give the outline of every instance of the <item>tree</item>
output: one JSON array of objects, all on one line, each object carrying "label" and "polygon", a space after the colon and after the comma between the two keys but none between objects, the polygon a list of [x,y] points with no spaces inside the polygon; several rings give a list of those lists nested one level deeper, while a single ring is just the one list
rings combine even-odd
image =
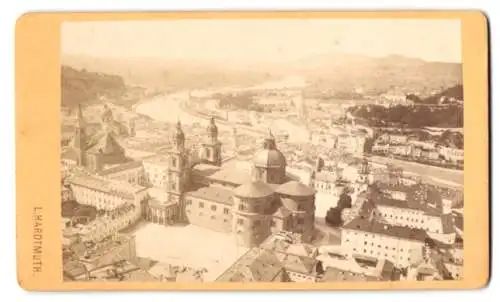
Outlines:
[{"label": "tree", "polygon": [[347,189],[344,189],[339,198],[339,199],[337,207],[341,209],[339,210],[342,210],[346,208],[351,208],[352,206],[352,199],[350,195],[348,193]]},{"label": "tree", "polygon": [[370,153],[372,150],[374,144],[375,138],[367,138],[365,141],[363,149],[364,154],[365,153]]},{"label": "tree", "polygon": [[327,212],[325,219],[326,224],[335,227],[341,226],[343,222],[342,219],[342,214],[341,216],[342,210],[337,207],[331,207]]}]

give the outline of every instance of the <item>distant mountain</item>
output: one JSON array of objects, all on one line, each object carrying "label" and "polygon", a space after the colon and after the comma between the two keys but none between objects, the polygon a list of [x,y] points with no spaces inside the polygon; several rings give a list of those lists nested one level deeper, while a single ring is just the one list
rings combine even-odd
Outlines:
[{"label": "distant mountain", "polygon": [[166,91],[173,89],[198,89],[212,87],[221,87],[237,85],[252,85],[259,84],[273,78],[269,73],[263,70],[254,70],[233,68],[234,64],[230,64],[224,65],[222,62],[217,64],[200,61],[170,61],[150,59],[140,59],[136,58],[126,59],[120,59],[98,58],[82,56],[64,56],[62,60],[63,64],[77,68],[109,73],[120,75],[125,81],[127,85],[133,85],[146,87],[150,89]]},{"label": "distant mountain", "polygon": [[339,91],[350,91],[360,88],[364,91],[372,91],[376,94],[390,90],[399,89],[429,92],[452,86],[462,82],[462,67],[460,63],[430,62],[419,59],[395,55],[383,57],[372,57],[363,55],[340,53],[328,53],[322,55],[312,56],[285,63],[277,63],[255,62],[251,64],[243,64],[239,62],[208,62],[192,60],[188,61],[173,61],[141,58],[121,59],[98,58],[81,56],[62,56],[63,64],[79,69],[85,68],[93,71],[119,75],[123,78],[127,85],[135,85],[163,91],[174,89],[190,89],[256,85],[290,75],[303,77],[310,85],[309,90],[316,91],[334,90]]},{"label": "distant mountain", "polygon": [[361,88],[365,91],[369,90],[382,91],[397,88],[421,91],[425,89],[432,90],[450,86],[462,82],[462,66],[458,63],[428,62],[423,60],[396,55],[378,58],[361,55],[340,53],[332,53],[300,59],[287,65],[286,69],[291,73],[295,73],[305,76],[315,89],[351,90],[355,88]]}]

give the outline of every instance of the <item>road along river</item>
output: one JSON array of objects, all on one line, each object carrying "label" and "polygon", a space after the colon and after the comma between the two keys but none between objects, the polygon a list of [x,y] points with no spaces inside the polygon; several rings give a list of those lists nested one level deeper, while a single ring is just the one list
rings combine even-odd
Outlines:
[{"label": "road along river", "polygon": [[[196,123],[203,124],[207,123],[208,117],[183,109],[189,96],[189,92],[178,92],[178,93],[159,95],[139,103],[134,106],[135,112],[145,115],[162,122],[174,123],[178,120],[185,124],[192,124]],[[463,186],[463,171],[442,168],[378,156],[371,156],[370,161],[379,164],[384,164],[391,163],[396,165],[402,167],[405,173],[423,176],[427,180],[431,182],[451,186]],[[305,133],[302,133],[298,127],[283,119],[273,121],[271,125],[272,131],[284,130],[296,135],[299,142],[304,139]],[[254,127],[234,124],[224,121],[219,121],[218,124],[220,128],[227,130],[231,130],[236,126],[240,132],[244,132],[251,135],[262,136],[265,131]],[[290,135],[290,141],[293,141],[294,135]]]}]

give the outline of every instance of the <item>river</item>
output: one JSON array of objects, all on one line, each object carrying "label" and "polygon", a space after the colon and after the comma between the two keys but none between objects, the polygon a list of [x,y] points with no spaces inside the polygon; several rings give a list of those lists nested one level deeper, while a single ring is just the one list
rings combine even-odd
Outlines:
[{"label": "river", "polygon": [[[179,120],[184,124],[192,124],[196,123],[203,124],[207,123],[207,119],[189,113],[182,109],[181,104],[189,99],[189,91],[181,91],[175,93],[156,96],[148,100],[143,101],[134,106],[136,112],[150,117],[156,120],[170,123],[174,123]],[[405,172],[412,174],[422,175],[432,181],[455,186],[463,186],[463,171],[446,169],[414,163],[394,160],[387,158],[377,157],[371,159],[376,162],[384,164],[390,162],[392,162],[404,168]],[[261,127],[251,127],[239,126],[239,128],[245,128],[246,132],[260,137],[266,127],[276,132],[281,131],[285,131],[289,133],[289,140],[296,143],[307,142],[309,138],[308,132],[305,128],[295,124],[285,119],[276,119],[265,125],[261,125]],[[217,126],[222,129],[230,130],[234,127],[229,123],[221,123]],[[283,81],[278,83],[280,87],[286,86]],[[268,87],[272,85],[262,85]],[[225,89],[221,88],[222,92]],[[236,89],[232,88],[233,92]]]}]

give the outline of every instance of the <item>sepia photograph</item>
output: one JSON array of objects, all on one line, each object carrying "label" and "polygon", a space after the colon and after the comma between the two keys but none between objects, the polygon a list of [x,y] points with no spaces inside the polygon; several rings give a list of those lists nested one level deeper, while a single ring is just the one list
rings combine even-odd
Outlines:
[{"label": "sepia photograph", "polygon": [[464,91],[462,73],[461,19],[360,18],[228,19],[207,18],[136,21],[70,21],[61,24],[60,168],[61,196],[60,220],[62,264],[61,279],[68,282],[350,282],[462,280],[464,260]]}]

